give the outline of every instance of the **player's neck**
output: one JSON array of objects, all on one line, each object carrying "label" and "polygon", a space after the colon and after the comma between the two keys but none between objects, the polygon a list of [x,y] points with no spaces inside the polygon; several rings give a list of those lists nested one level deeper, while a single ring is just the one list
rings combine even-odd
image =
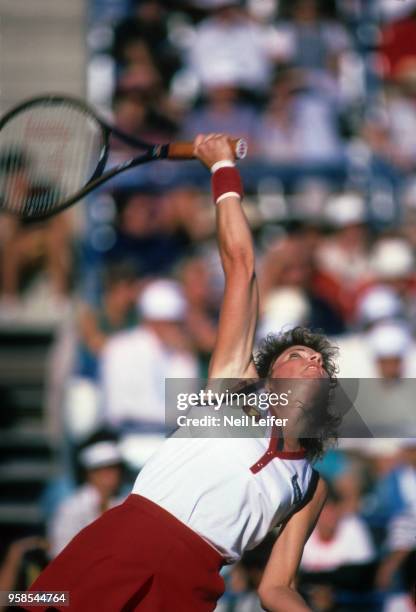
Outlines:
[{"label": "player's neck", "polygon": [[302,448],[298,438],[296,438],[284,436],[283,439],[283,445],[282,450],[285,451],[293,452],[294,451],[298,451]]}]

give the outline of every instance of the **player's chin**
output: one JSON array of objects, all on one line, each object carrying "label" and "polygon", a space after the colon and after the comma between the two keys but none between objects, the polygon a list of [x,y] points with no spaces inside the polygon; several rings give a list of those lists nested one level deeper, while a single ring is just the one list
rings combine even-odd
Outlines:
[{"label": "player's chin", "polygon": [[304,373],[299,377],[302,380],[318,380],[322,379],[323,380],[327,380],[327,376],[324,376],[321,372],[317,371],[308,371]]},{"label": "player's chin", "polygon": [[328,380],[328,376],[327,372],[320,367],[314,367],[309,366],[309,367],[303,369],[302,374],[301,372],[300,378],[305,379],[319,379]]}]

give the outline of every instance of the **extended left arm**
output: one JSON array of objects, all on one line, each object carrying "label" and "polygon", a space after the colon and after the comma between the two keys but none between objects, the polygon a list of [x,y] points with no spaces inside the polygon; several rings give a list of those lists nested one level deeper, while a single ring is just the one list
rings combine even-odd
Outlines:
[{"label": "extended left arm", "polygon": [[325,501],[327,492],[326,484],[320,479],[312,499],[298,512],[291,517],[282,530],[274,546],[259,587],[258,592],[263,609],[269,612],[309,612],[310,609],[295,588],[295,577],[302,556],[304,545],[312,532]]}]

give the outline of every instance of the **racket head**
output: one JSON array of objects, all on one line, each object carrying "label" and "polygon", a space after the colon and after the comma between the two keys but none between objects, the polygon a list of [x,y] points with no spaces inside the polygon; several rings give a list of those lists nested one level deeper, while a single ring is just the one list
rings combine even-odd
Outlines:
[{"label": "racket head", "polygon": [[13,108],[0,119],[0,211],[7,211],[29,219],[45,218],[62,210],[77,201],[86,185],[102,174],[108,158],[110,130],[85,103],[68,95],[51,94],[30,99]]}]

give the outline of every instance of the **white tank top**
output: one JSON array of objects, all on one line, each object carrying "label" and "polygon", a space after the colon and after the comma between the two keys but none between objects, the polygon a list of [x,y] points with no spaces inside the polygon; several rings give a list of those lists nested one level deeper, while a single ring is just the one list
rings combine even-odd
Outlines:
[{"label": "white tank top", "polygon": [[144,496],[165,509],[215,547],[229,563],[237,561],[245,550],[250,550],[260,543],[271,529],[279,524],[299,507],[306,498],[311,479],[316,480],[317,474],[312,468],[303,451],[277,451],[279,441],[276,437],[264,438],[172,438],[165,441],[158,451],[152,456],[138,475],[132,493]]}]

